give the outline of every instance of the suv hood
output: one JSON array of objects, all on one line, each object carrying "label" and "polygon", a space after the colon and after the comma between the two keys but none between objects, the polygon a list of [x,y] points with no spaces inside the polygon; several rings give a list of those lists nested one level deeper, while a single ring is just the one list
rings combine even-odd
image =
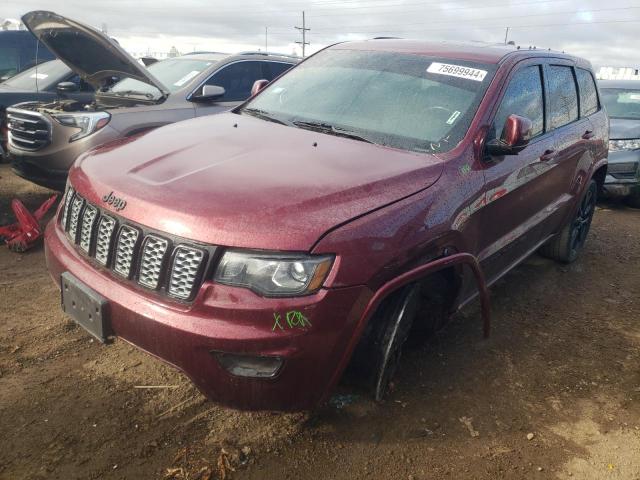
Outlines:
[{"label": "suv hood", "polygon": [[610,138],[615,140],[632,139],[640,138],[640,120],[616,118],[610,117]]},{"label": "suv hood", "polygon": [[103,86],[105,80],[113,76],[128,77],[156,86],[165,97],[169,92],[167,88],[114,41],[100,31],[88,26],[48,11],[32,11],[22,16],[22,21],[33,34],[54,54],[87,82],[91,84],[96,90]]},{"label": "suv hood", "polygon": [[[443,162],[434,155],[412,153],[272,123],[248,116],[226,113],[180,122],[157,129],[138,137],[120,140],[103,146],[79,158],[70,173],[70,180],[75,189],[89,201],[117,215],[159,231],[210,244],[248,248],[309,251],[323,233],[350,220],[429,187],[439,178],[443,169]],[[111,194],[127,204],[118,211],[103,201]]]}]

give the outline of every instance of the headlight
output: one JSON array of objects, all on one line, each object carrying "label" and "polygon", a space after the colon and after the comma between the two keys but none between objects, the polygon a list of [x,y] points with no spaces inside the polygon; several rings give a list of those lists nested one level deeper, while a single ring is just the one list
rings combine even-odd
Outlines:
[{"label": "headlight", "polygon": [[616,151],[629,150],[633,150],[640,149],[640,139],[629,139],[625,140],[609,140],[609,151],[615,152]]},{"label": "headlight", "polygon": [[245,287],[257,293],[267,296],[292,296],[312,293],[321,287],[330,269],[333,260],[332,256],[311,256],[307,255],[236,251],[230,250],[224,254],[218,265],[213,279],[222,284]]},{"label": "headlight", "polygon": [[87,113],[69,114],[61,114],[53,115],[53,118],[59,123],[65,126],[80,128],[80,131],[69,138],[69,142],[72,142],[88,136],[102,128],[110,121],[111,115],[106,112],[85,112]]}]

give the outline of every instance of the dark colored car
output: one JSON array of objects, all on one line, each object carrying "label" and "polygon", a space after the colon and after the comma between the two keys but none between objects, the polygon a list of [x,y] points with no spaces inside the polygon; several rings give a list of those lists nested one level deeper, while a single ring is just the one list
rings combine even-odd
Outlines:
[{"label": "dark colored car", "polygon": [[[23,15],[22,20],[35,36],[96,90],[95,102],[77,102],[64,99],[54,103],[28,102],[15,105],[7,110],[9,130],[9,150],[13,171],[20,176],[40,185],[64,191],[68,170],[79,155],[103,143],[137,134],[167,124],[199,116],[221,113],[240,104],[249,97],[253,83],[260,79],[272,79],[296,64],[299,59],[289,56],[254,53],[233,55],[218,53],[190,54],[157,62],[146,68],[126,52],[111,38],[89,26],[47,11],[34,11]],[[122,80],[113,85],[114,75]]]},{"label": "dark colored car", "polygon": [[[93,88],[83,80],[60,60],[53,60],[40,64],[16,75],[0,84],[0,156],[6,152],[7,144],[6,108],[15,104],[28,101],[36,101],[45,103],[68,99],[88,103],[92,101],[94,96]],[[73,84],[73,89],[69,83]]]},{"label": "dark colored car", "polygon": [[640,82],[628,80],[600,80],[599,84],[602,95],[602,99],[610,119],[609,161],[607,174],[603,190],[606,195],[613,198],[623,198],[631,207],[640,208]]},{"label": "dark colored car", "polygon": [[37,39],[28,31],[0,31],[0,82],[4,81],[18,73],[32,67],[38,63],[51,60],[55,58],[51,52],[44,46],[38,43]]},{"label": "dark colored car", "polygon": [[255,409],[300,409],[325,401],[347,367],[381,399],[393,374],[406,338],[440,329],[449,315],[481,294],[487,307],[486,288],[537,249],[562,262],[573,262],[586,240],[598,191],[605,178],[609,121],[601,106],[590,63],[561,53],[395,40],[376,40],[334,45],[308,58],[231,112],[182,122],[100,147],[79,158],[69,174],[69,187],[55,218],[46,229],[46,257],[51,275],[62,290],[63,307],[77,322],[102,341],[116,335],[179,368],[210,398],[237,407]]}]

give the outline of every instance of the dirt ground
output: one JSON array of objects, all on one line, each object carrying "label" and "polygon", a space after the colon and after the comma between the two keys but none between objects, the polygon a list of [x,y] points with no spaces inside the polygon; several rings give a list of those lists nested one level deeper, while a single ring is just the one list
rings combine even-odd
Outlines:
[{"label": "dirt ground", "polygon": [[[67,320],[59,308],[59,295],[46,270],[42,247],[19,256],[0,246],[0,479],[135,479],[139,478],[210,479],[453,479],[640,479],[640,212],[614,204],[599,207],[583,256],[569,267],[534,256],[492,288],[494,334],[490,340],[482,340],[478,307],[474,305],[456,315],[452,324],[424,347],[407,352],[390,398],[380,405],[345,385],[329,405],[315,412],[294,414],[237,412],[208,402],[180,373],[119,340],[105,348]],[[0,165],[0,224],[10,221],[9,200],[17,195],[34,208],[51,193],[14,177],[6,165]]]}]

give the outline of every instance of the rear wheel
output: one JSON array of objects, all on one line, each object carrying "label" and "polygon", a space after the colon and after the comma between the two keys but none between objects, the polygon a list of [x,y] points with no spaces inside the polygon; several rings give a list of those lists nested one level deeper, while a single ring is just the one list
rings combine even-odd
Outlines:
[{"label": "rear wheel", "polygon": [[595,209],[597,198],[598,187],[595,180],[591,179],[586,189],[575,213],[571,219],[563,228],[561,232],[540,249],[540,253],[552,259],[566,263],[571,263],[577,258],[580,251],[583,247],[587,237]]},{"label": "rear wheel", "polygon": [[364,384],[370,390],[376,401],[382,400],[397,369],[401,358],[402,348],[407,339],[420,303],[420,290],[418,285],[409,285],[394,293],[382,303],[369,322],[368,327],[354,355],[350,369],[350,376]]}]

